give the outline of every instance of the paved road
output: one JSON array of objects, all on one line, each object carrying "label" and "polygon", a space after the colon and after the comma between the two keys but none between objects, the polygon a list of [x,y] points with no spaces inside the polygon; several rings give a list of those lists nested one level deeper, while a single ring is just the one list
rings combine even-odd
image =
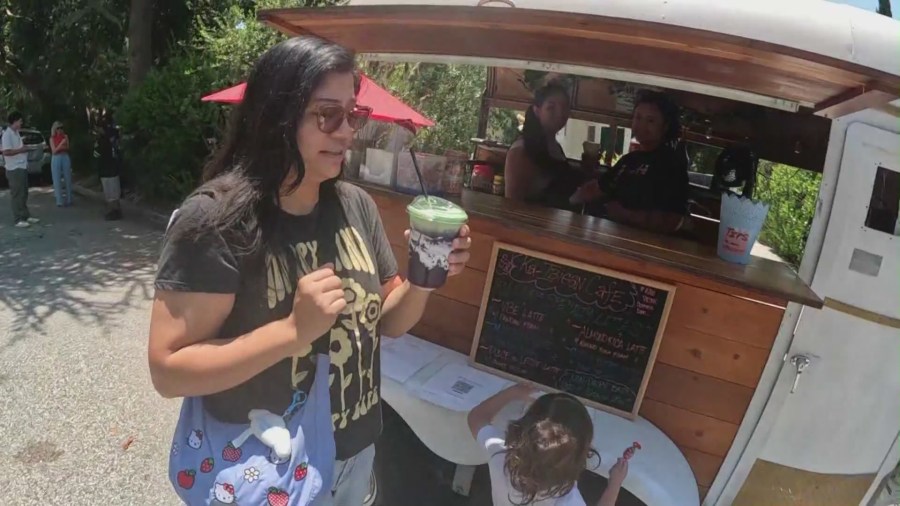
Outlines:
[{"label": "paved road", "polygon": [[179,504],[165,477],[171,432],[177,416],[178,402],[160,398],[150,386],[145,350],[153,273],[161,233],[135,222],[103,222],[99,206],[78,199],[74,208],[57,209],[48,189],[32,189],[30,205],[33,214],[43,220],[39,226],[24,230],[12,228],[8,190],[0,190],[0,410],[0,461],[5,464],[0,474],[0,505],[160,505]]}]

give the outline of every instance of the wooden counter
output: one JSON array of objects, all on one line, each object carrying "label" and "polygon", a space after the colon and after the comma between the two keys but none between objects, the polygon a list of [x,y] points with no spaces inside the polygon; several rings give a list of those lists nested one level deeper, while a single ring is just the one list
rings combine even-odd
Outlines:
[{"label": "wooden counter", "polygon": [[[493,245],[498,241],[676,285],[676,294],[639,415],[654,423],[677,444],[693,468],[702,496],[712,483],[738,429],[767,360],[788,301],[820,308],[823,303],[786,264],[755,257],[748,266],[733,265],[718,259],[713,248],[684,240],[660,236],[592,217],[516,203],[503,198],[467,191],[460,202],[469,214],[473,240],[472,257],[466,270],[432,295],[423,318],[411,334],[467,354],[472,344]],[[402,234],[409,225],[405,207],[412,197],[374,186],[361,184],[375,199],[403,275],[409,256]]]}]

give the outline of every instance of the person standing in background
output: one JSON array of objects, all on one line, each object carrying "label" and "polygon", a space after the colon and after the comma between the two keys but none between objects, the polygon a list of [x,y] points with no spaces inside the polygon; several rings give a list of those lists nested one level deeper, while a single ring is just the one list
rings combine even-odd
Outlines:
[{"label": "person standing in background", "polygon": [[57,207],[72,206],[72,175],[71,160],[69,154],[69,139],[65,132],[61,122],[55,121],[51,128],[50,144],[52,156],[51,163],[51,168],[54,191]]},{"label": "person standing in background", "polygon": [[25,228],[40,221],[31,216],[27,206],[28,192],[28,179],[27,168],[28,152],[34,147],[25,147],[19,132],[23,123],[23,115],[18,112],[13,112],[8,117],[8,127],[4,132],[0,143],[5,164],[6,176],[10,188],[12,213],[16,228]]},{"label": "person standing in background", "polygon": [[121,159],[119,148],[119,133],[111,115],[108,111],[102,111],[95,134],[97,138],[95,156],[98,160],[98,171],[107,205],[106,220],[120,220],[122,216],[120,199],[121,195],[120,173]]}]

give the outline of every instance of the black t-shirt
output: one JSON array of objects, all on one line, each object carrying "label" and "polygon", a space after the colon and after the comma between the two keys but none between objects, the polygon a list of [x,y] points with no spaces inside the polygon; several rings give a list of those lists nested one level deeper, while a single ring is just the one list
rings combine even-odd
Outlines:
[{"label": "black t-shirt", "polygon": [[[227,423],[248,423],[248,411],[258,407],[280,415],[288,408],[296,391],[309,392],[315,371],[313,347],[322,352],[330,345],[330,392],[338,460],[347,459],[375,442],[381,431],[379,323],[382,305],[381,286],[398,274],[398,267],[375,205],[370,196],[355,186],[340,182],[338,186],[346,218],[331,248],[321,248],[316,233],[317,208],[309,215],[297,216],[281,211],[277,232],[285,245],[277,255],[267,254],[255,262],[242,255],[215,230],[206,230],[198,236],[186,237],[183,231],[211,208],[213,196],[195,195],[184,202],[167,232],[159,264],[155,287],[162,290],[235,294],[235,302],[219,333],[219,339],[232,338],[289,315],[298,278],[328,262],[334,263],[336,274],[341,278],[349,304],[332,329],[327,339],[321,338],[301,354],[284,360],[239,386],[203,398],[204,409],[212,416]],[[333,258],[322,258],[324,250],[334,251]]]},{"label": "black t-shirt", "polygon": [[121,157],[119,143],[119,133],[118,128],[112,125],[106,125],[98,135],[95,148],[99,175],[103,178],[118,177],[120,170]]},{"label": "black t-shirt", "polygon": [[688,210],[688,197],[689,183],[687,167],[687,158],[668,147],[661,147],[652,151],[638,151],[627,154],[620,159],[613,168],[601,181],[601,188],[609,194],[609,200],[617,201],[624,207],[630,210],[670,212],[680,214],[686,214]]}]

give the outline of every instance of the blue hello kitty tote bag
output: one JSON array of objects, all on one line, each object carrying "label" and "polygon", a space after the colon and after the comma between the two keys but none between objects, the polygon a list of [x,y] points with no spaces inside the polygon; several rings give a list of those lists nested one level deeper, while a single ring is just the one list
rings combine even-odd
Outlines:
[{"label": "blue hello kitty tote bag", "polygon": [[175,433],[170,459],[169,476],[177,494],[187,505],[302,506],[325,506],[331,504],[331,491],[335,452],[328,383],[329,357],[321,354],[316,357],[317,363],[313,385],[308,398],[298,391],[291,406],[282,416],[263,410],[252,410],[249,416],[253,421],[247,424],[229,424],[218,421],[204,412],[201,398],[185,398]]}]

